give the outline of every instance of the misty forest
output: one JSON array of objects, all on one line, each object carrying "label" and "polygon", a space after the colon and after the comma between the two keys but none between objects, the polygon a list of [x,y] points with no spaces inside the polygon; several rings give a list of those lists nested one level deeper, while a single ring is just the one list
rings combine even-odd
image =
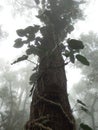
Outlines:
[{"label": "misty forest", "polygon": [[97,16],[98,8],[98,0],[1,0],[0,3],[0,130],[98,130],[98,65],[98,20]]}]

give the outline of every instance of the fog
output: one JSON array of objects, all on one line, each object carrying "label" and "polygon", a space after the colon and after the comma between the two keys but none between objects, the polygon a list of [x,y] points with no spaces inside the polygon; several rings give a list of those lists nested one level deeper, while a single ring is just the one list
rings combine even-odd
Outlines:
[{"label": "fog", "polygon": [[[26,1],[20,0],[21,1],[15,0],[1,0],[0,3],[0,130],[23,130],[25,122],[29,119],[29,110],[31,98],[30,91],[32,87],[29,83],[29,79],[32,73],[34,73],[34,69],[36,66],[39,57],[34,56],[27,61],[23,61],[13,65],[10,65],[19,57],[25,54],[26,47],[20,48],[22,49],[17,49],[13,47],[15,39],[17,38],[16,30],[21,28],[25,28],[34,24],[41,24],[39,20],[34,16],[37,15],[37,8],[35,8],[34,2],[29,0],[24,0]],[[85,49],[81,53],[86,56],[90,63],[89,67],[81,65],[78,61],[74,64],[69,64],[66,68],[67,79],[68,85],[68,92],[71,106],[77,122],[77,128],[79,127],[79,123],[83,122],[88,125],[94,130],[98,130],[98,30],[97,26],[98,22],[97,14],[98,10],[98,0],[86,0],[88,2],[79,7],[83,10],[84,18],[76,21],[74,26],[75,28],[73,32],[69,36],[73,38],[80,39],[85,44]]]}]

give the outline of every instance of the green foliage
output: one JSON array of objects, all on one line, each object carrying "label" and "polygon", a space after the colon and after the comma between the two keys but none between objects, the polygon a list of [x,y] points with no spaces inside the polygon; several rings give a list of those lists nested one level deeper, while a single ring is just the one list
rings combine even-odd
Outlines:
[{"label": "green foliage", "polygon": [[84,47],[83,42],[75,39],[68,39],[67,43],[68,41],[68,46],[72,49],[77,49],[75,50],[79,49],[83,49]]},{"label": "green foliage", "polygon": [[30,84],[32,84],[37,80],[38,74],[36,71],[35,73],[33,73],[30,77]]},{"label": "green foliage", "polygon": [[82,63],[83,64],[89,66],[89,61],[83,56],[79,54],[77,54],[76,57],[76,59]]},{"label": "green foliage", "polygon": [[68,50],[64,50],[66,51],[62,54],[66,57],[69,57],[70,55],[70,51]]},{"label": "green foliage", "polygon": [[15,48],[19,48],[23,46],[24,43],[23,42],[21,38],[19,38],[15,40],[14,48],[15,46]]},{"label": "green foliage", "polygon": [[74,39],[68,39],[67,42],[67,46],[65,46],[65,50],[63,50],[63,55],[68,59],[69,57],[70,61],[70,62],[75,63],[75,59],[76,59],[81,62],[81,63],[85,65],[89,65],[89,61],[83,56],[79,54],[81,49],[85,48],[84,47],[84,45],[82,41]]},{"label": "green foliage", "polygon": [[35,35],[38,31],[39,30],[39,26],[37,25],[33,25],[35,26],[28,26],[27,28],[23,29],[19,29],[16,31],[18,36],[21,37],[26,37],[27,40],[23,40],[23,42],[21,38],[16,39],[15,42],[14,47],[19,48],[23,46],[23,44],[28,44],[29,45],[31,41],[33,41],[35,39]]},{"label": "green foliage", "polygon": [[31,45],[29,49],[26,50],[26,54],[29,55],[34,54],[35,55],[39,55],[39,49],[36,47],[32,45]]},{"label": "green foliage", "polygon": [[29,35],[34,35],[32,34],[36,35],[34,34],[39,30],[39,26],[37,25],[33,25],[35,26],[28,26],[27,28],[23,29],[19,29],[16,31],[18,35],[18,36],[22,37],[27,36],[25,37],[29,37]]},{"label": "green foliage", "polygon": [[81,101],[82,100],[77,99],[77,103],[82,104],[80,105],[86,106],[86,104]]},{"label": "green foliage", "polygon": [[89,109],[88,111],[87,105],[83,102],[81,100],[77,99],[77,104],[78,102],[80,106],[80,110],[81,110],[87,114],[90,114]]},{"label": "green foliage", "polygon": [[12,65],[21,61],[27,60],[28,56],[26,55],[24,55],[20,57],[15,61],[10,65]]},{"label": "green foliage", "polygon": [[16,31],[18,35],[18,36],[22,37],[26,36],[26,34],[24,30],[22,29],[20,29]]},{"label": "green foliage", "polygon": [[73,63],[75,63],[75,59],[73,51],[71,49],[70,53],[69,58],[70,56],[70,61]]},{"label": "green foliage", "polygon": [[85,107],[81,106],[81,108],[80,106],[81,110],[87,113],[89,113],[88,109]]},{"label": "green foliage", "polygon": [[[80,14],[79,4],[81,4],[81,2],[75,2],[72,0],[64,0],[60,1],[54,0],[47,0],[49,1],[44,0],[40,1],[41,0],[34,0],[38,7],[40,3],[41,6],[42,4],[43,10],[39,10],[40,13],[36,17],[39,19],[44,23],[43,26],[36,25],[32,26],[29,26],[24,29],[19,29],[16,31],[19,37],[25,37],[26,39],[27,40],[23,40],[20,38],[16,39],[15,42],[14,47],[19,48],[23,46],[23,44],[27,44],[28,49],[27,47],[26,53],[28,56],[32,54],[36,55],[40,58],[45,56],[47,55],[51,55],[51,52],[55,51],[57,49],[54,49],[55,47],[59,45],[59,47],[60,51],[64,53],[61,53],[68,59],[69,59],[70,62],[75,63],[75,58],[76,58],[83,64],[88,65],[87,60],[84,60],[83,57],[81,58],[77,55],[76,57],[76,55],[80,50],[84,48],[83,42],[75,39],[69,39],[66,41],[67,45],[67,47],[63,44],[62,43],[63,47],[62,50],[60,44],[61,40],[63,42],[68,33],[71,33],[74,29],[72,22],[72,18],[73,20],[76,19],[78,17],[78,13]],[[20,58],[20,60],[18,57],[18,60],[12,63],[16,63],[20,61],[24,60],[26,60],[26,58],[24,57]],[[37,31],[38,32],[40,32],[42,36],[36,36]]]},{"label": "green foliage", "polygon": [[81,123],[80,125],[80,129],[81,128],[84,130],[93,130],[91,127],[83,123]]},{"label": "green foliage", "polygon": [[91,113],[89,111],[86,104],[81,101],[82,100],[77,99],[77,103],[81,104],[80,105],[80,110],[81,110],[86,113],[89,114]]}]

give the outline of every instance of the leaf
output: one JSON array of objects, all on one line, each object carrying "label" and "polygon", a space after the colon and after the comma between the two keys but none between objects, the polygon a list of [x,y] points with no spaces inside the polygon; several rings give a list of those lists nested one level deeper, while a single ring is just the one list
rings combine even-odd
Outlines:
[{"label": "leaf", "polygon": [[74,28],[71,24],[68,28],[68,32],[71,33],[74,29]]},{"label": "leaf", "polygon": [[62,42],[59,46],[59,47],[61,51],[65,51],[65,46]]},{"label": "leaf", "polygon": [[35,38],[35,34],[39,29],[40,26],[36,25],[34,26],[28,26],[28,27],[24,29],[28,42],[33,41]]},{"label": "leaf", "polygon": [[67,41],[69,48],[76,49],[83,49],[84,47],[83,42],[79,40],[72,39],[68,39]]},{"label": "leaf", "polygon": [[24,30],[26,34],[29,33],[30,34],[34,34],[38,31],[40,26],[36,25],[34,26],[29,26],[26,28]]},{"label": "leaf", "polygon": [[36,16],[36,17],[42,21],[43,21],[47,18],[44,17],[44,13],[42,13]]},{"label": "leaf", "polygon": [[23,43],[21,38],[19,38],[15,40],[15,44],[13,45],[15,48],[19,48],[23,46],[24,43]]},{"label": "leaf", "polygon": [[66,50],[65,51],[64,55],[63,53],[64,56],[69,57],[70,55],[70,51]]},{"label": "leaf", "polygon": [[26,36],[27,38],[30,34],[34,36],[35,36],[35,34],[39,29],[40,26],[38,25],[34,25],[36,26],[29,26],[24,29],[19,29],[16,31],[18,35],[18,36],[22,37]]},{"label": "leaf", "polygon": [[28,37],[27,41],[30,42],[34,40],[35,38],[35,34],[30,34]]},{"label": "leaf", "polygon": [[36,37],[35,40],[35,45],[38,46],[42,43],[41,42],[42,38],[38,37]]},{"label": "leaf", "polygon": [[77,102],[82,105],[85,106],[87,105],[85,104],[81,101],[82,100],[77,99]]},{"label": "leaf", "polygon": [[34,31],[34,27],[33,26],[29,26],[24,29],[24,30],[27,35],[27,33],[32,34]]},{"label": "leaf", "polygon": [[76,59],[82,63],[83,64],[89,66],[90,64],[88,60],[83,56],[79,54],[77,54],[76,57]]},{"label": "leaf", "polygon": [[88,109],[82,106],[81,105],[81,110],[82,110],[87,113],[89,112]]},{"label": "leaf", "polygon": [[46,34],[46,26],[42,26],[44,27],[40,28],[40,31],[43,36],[47,35]]},{"label": "leaf", "polygon": [[15,61],[10,65],[12,65],[18,62],[25,60],[27,60],[28,56],[26,55],[22,55],[24,56],[20,57]]},{"label": "leaf", "polygon": [[37,79],[38,73],[37,72],[33,73],[30,77],[30,84],[33,84]]},{"label": "leaf", "polygon": [[25,29],[19,29],[15,32],[17,32],[18,36],[22,37],[26,36],[26,34],[24,30]]},{"label": "leaf", "polygon": [[36,33],[39,31],[40,27],[39,25],[34,25],[35,34]]},{"label": "leaf", "polygon": [[39,52],[38,48],[32,45],[29,49],[26,50],[26,54],[28,55],[35,54],[33,55],[38,55],[39,53]]},{"label": "leaf", "polygon": [[70,60],[73,64],[75,62],[75,58],[73,53],[71,51],[70,54]]},{"label": "leaf", "polygon": [[93,130],[91,127],[83,123],[81,123],[80,125],[80,129],[81,128],[84,130]]}]

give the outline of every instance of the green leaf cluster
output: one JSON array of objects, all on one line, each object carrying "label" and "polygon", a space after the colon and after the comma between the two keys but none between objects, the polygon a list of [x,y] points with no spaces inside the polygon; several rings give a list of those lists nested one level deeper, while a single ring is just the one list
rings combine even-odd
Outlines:
[{"label": "green leaf cluster", "polygon": [[39,30],[39,26],[37,25],[33,26],[28,26],[27,28],[23,29],[19,29],[16,31],[18,36],[21,37],[25,37],[26,39],[27,40],[22,40],[22,38],[17,38],[15,41],[14,47],[17,48],[21,48],[24,44],[28,44],[29,45],[31,41],[34,41],[35,39],[35,35],[38,31]]},{"label": "green leaf cluster", "polygon": [[[87,105],[83,102],[81,100],[77,99],[77,103],[79,103],[80,107],[81,110],[87,114],[90,114],[89,109],[88,111]],[[80,123],[80,128],[82,128],[82,130],[93,130],[91,127],[86,124],[82,123]]]},{"label": "green leaf cluster", "polygon": [[77,99],[77,103],[82,104],[80,105],[86,106],[86,104],[81,101],[82,100]]},{"label": "green leaf cluster", "polygon": [[81,104],[80,105],[80,109],[84,112],[88,114],[90,114],[89,109],[88,111],[87,105],[83,102],[81,100],[77,99],[77,103]]},{"label": "green leaf cluster", "polygon": [[80,128],[82,128],[84,130],[93,130],[91,127],[86,124],[82,123],[80,124]]},{"label": "green leaf cluster", "polygon": [[63,54],[65,57],[70,59],[70,62],[75,63],[75,59],[76,59],[83,64],[89,66],[89,61],[85,58],[87,57],[85,57],[80,54],[79,54],[81,49],[84,49],[84,45],[82,41],[74,39],[68,39],[67,42],[67,47],[65,48],[65,52]]},{"label": "green leaf cluster", "polygon": [[[63,44],[64,40],[68,33],[71,33],[74,29],[72,20],[73,22],[78,16],[79,13],[80,15],[79,6],[80,2],[75,2],[72,0],[34,0],[36,4],[36,5],[40,7],[38,15],[36,17],[43,23],[41,26],[37,25],[29,26],[23,29],[18,29],[16,32],[19,37],[15,41],[14,47],[16,48],[20,48],[24,46],[25,44],[27,45],[26,54],[20,57],[15,61],[11,64],[13,64],[17,63],[21,61],[28,60],[28,57],[33,54],[38,56],[40,62],[46,55],[48,59],[52,53],[58,49],[70,62],[75,63],[75,61],[76,59],[85,65],[89,65],[89,63],[87,59],[86,58],[79,54],[81,49],[85,48],[84,47],[83,42],[75,39],[69,39],[66,41],[67,45],[67,46]],[[32,75],[30,79],[33,79],[29,81],[32,82],[34,77],[33,76],[35,75]],[[42,10],[41,8],[42,6]]]},{"label": "green leaf cluster", "polygon": [[[39,12],[42,12],[36,16],[42,23],[43,21],[43,26],[36,25],[32,26],[29,26],[24,29],[19,29],[16,31],[18,36],[20,37],[15,40],[14,48],[20,48],[25,44],[29,45],[26,51],[26,55],[28,56],[32,54],[36,55],[40,57],[43,57],[48,54],[51,53],[54,48],[55,48],[56,44],[59,44],[58,42],[63,42],[68,33],[71,33],[74,29],[72,22],[72,20],[76,19],[80,13],[79,4],[81,4],[81,2],[76,2],[72,0],[60,0],[62,1],[54,0],[34,0],[37,6],[42,6],[42,7],[41,11],[39,8]],[[75,59],[76,59],[85,65],[89,65],[89,64],[88,60],[84,57],[78,54],[80,50],[84,48],[83,42],[75,39],[68,39],[67,42],[68,45],[67,50],[65,45],[65,50],[60,48],[60,44],[59,46],[59,49],[63,50],[66,52],[62,54],[68,58],[69,58],[70,62],[75,63]],[[36,36],[36,32],[37,34],[39,31],[42,36]],[[27,40],[23,40],[23,37],[27,38],[25,39]],[[58,40],[59,38],[60,40],[60,41]],[[17,61],[19,61],[18,59]],[[15,63],[17,63],[16,61]]]}]

